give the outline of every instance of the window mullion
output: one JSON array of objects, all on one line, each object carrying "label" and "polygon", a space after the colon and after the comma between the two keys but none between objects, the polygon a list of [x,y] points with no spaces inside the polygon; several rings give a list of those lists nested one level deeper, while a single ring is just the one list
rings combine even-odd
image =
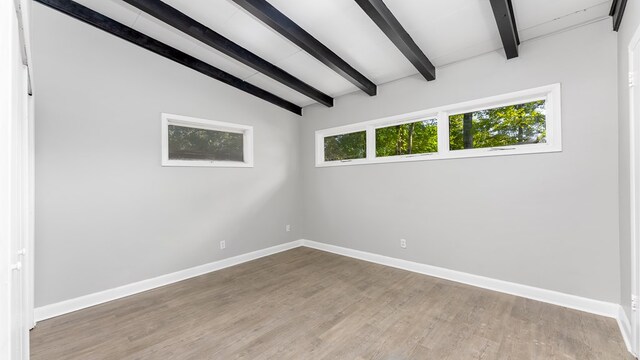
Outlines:
[{"label": "window mullion", "polygon": [[376,155],[376,147],[375,128],[372,126],[367,126],[366,131],[366,159],[370,161],[375,159]]},{"label": "window mullion", "polygon": [[448,113],[444,112],[439,112],[437,116],[438,138],[438,152],[439,156],[447,156],[450,150],[449,147],[449,128]]}]

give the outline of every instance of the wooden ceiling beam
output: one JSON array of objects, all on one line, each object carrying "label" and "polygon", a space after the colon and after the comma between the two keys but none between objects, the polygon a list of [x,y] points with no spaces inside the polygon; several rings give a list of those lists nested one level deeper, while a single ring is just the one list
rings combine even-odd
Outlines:
[{"label": "wooden ceiling beam", "polygon": [[436,71],[435,67],[410,36],[397,19],[384,3],[383,0],[355,0],[356,2],[372,20],[414,66],[422,75],[427,81],[435,80],[436,76]]},{"label": "wooden ceiling beam", "polygon": [[70,0],[34,0],[37,2],[61,12],[75,19],[79,20],[150,51],[231,86],[299,115],[303,115],[301,107],[253,85],[209,64],[161,42],[75,2]]},{"label": "wooden ceiling beam", "polygon": [[609,14],[613,19],[613,30],[617,32],[620,28],[624,13],[626,8],[627,0],[613,0],[612,6]]},{"label": "wooden ceiling beam", "polygon": [[163,22],[204,43],[224,54],[244,64],[304,95],[328,107],[334,106],[332,97],[305,83],[281,69],[209,28],[169,5],[159,0],[123,0],[126,2]]},{"label": "wooden ceiling beam", "polygon": [[518,57],[518,47],[520,43],[515,17],[511,0],[490,0],[494,15],[502,41],[507,59]]},{"label": "wooden ceiling beam", "polygon": [[376,95],[377,89],[376,85],[372,82],[332,51],[265,0],[232,0],[237,4],[280,34],[317,59],[369,95],[373,96]]}]

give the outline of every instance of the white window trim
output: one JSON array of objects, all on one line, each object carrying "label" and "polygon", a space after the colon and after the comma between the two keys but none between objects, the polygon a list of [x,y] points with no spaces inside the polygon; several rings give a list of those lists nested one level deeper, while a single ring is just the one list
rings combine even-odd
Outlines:
[{"label": "white window trim", "polygon": [[[434,160],[528,154],[558,152],[562,152],[561,117],[561,85],[558,83],[550,85],[450,105],[420,111],[326,129],[316,131],[315,136],[316,167],[324,167],[401,162]],[[530,144],[487,148],[458,150],[450,151],[449,146],[449,115],[471,112],[479,110],[519,104],[537,100],[545,100],[547,143]],[[438,152],[432,153],[400,155],[396,156],[380,157],[375,157],[375,129],[388,126],[435,118],[438,120]],[[360,159],[329,161],[324,161],[324,137],[361,131],[366,131],[367,151],[366,158]]]},{"label": "white window trim", "polygon": [[[161,148],[162,160],[162,166],[202,167],[217,167],[250,168],[254,166],[253,141],[253,127],[251,126],[203,119],[173,114],[162,113],[161,118],[162,150]],[[244,161],[224,161],[202,160],[175,160],[169,159],[168,129],[169,125],[173,125],[203,129],[237,133],[243,134],[243,153]]]}]

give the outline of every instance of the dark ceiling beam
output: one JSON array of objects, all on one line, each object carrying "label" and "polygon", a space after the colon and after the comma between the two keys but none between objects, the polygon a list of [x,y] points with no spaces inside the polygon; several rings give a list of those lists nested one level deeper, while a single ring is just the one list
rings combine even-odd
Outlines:
[{"label": "dark ceiling beam", "polygon": [[612,6],[609,14],[613,19],[613,30],[617,32],[620,28],[624,13],[626,8],[627,0],[613,0]]},{"label": "dark ceiling beam", "polygon": [[264,0],[232,0],[237,4],[279,33],[349,81],[366,93],[372,96],[376,95],[377,88],[375,84],[352,67],[345,61],[315,38],[278,10]]},{"label": "dark ceiling beam", "polygon": [[428,81],[436,79],[436,71],[434,66],[384,3],[383,0],[355,0],[356,2],[403,54]]},{"label": "dark ceiling beam", "polygon": [[34,0],[37,2],[50,7],[83,22],[98,28],[108,33],[130,42],[150,51],[181,64],[196,71],[234,87],[301,116],[302,108],[269,92],[263,90],[228,73],[154,39],[88,8],[70,0]]},{"label": "dark ceiling beam", "polygon": [[333,106],[333,98],[296,78],[283,70],[214,31],[160,0],[124,0],[124,1],[171,26],[246,65],[314,100],[328,107]]},{"label": "dark ceiling beam", "polygon": [[518,47],[520,43],[515,17],[511,0],[490,0],[493,11],[498,28],[506,55],[507,59],[518,57]]}]

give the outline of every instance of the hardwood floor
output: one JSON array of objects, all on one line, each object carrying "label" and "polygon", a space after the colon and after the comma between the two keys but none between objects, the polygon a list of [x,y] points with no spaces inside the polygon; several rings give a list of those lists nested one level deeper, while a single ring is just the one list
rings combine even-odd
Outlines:
[{"label": "hardwood floor", "polygon": [[357,260],[307,248],[298,248],[230,268],[41,322],[31,333],[32,359],[58,360],[63,359],[403,359],[580,359],[633,359],[626,350],[615,320]]}]

